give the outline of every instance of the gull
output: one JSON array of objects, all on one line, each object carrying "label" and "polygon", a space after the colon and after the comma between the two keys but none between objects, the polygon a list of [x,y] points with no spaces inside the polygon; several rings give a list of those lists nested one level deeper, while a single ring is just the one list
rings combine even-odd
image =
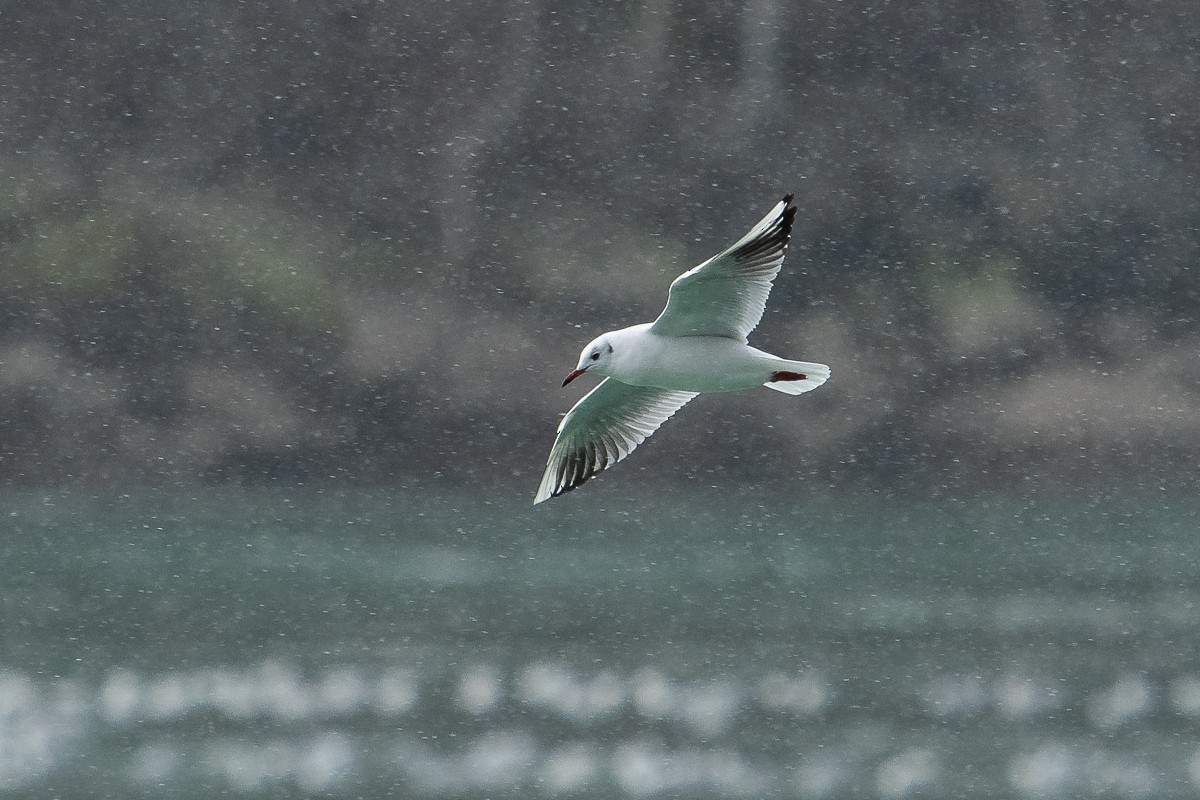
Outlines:
[{"label": "gull", "polygon": [[576,488],[598,473],[624,459],[685,404],[701,393],[736,391],[761,386],[796,396],[825,384],[831,372],[827,365],[780,358],[748,345],[748,337],[761,320],[774,278],[780,271],[796,211],[789,193],[748,233],[724,251],[679,276],[670,286],[666,307],[655,321],[602,334],[584,347],[576,367],[565,377],[563,387],[585,373],[604,376],[604,380],[572,407],[560,423],[534,505]]}]

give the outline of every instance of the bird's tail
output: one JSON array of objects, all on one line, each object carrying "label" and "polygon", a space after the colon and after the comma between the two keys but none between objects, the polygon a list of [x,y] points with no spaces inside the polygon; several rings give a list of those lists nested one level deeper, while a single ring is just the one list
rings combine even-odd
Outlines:
[{"label": "bird's tail", "polygon": [[781,360],[772,364],[774,370],[771,375],[772,380],[762,384],[766,387],[786,394],[799,395],[816,389],[829,379],[831,372],[830,368],[823,364],[808,362]]}]

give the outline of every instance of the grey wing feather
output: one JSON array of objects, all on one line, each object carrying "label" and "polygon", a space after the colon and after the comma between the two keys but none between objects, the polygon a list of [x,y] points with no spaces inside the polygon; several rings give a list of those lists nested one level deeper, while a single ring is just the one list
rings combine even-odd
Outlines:
[{"label": "grey wing feather", "polygon": [[571,409],[561,422],[534,503],[539,503],[577,487],[601,471],[622,460],[627,456],[680,408],[694,397],[695,393],[629,385],[607,378]]},{"label": "grey wing feather", "polygon": [[744,341],[761,320],[773,281],[781,268],[796,211],[790,193],[741,239],[724,251],[678,277],[671,285],[667,306],[652,326],[653,332],[669,336],[707,335],[725,337]]}]

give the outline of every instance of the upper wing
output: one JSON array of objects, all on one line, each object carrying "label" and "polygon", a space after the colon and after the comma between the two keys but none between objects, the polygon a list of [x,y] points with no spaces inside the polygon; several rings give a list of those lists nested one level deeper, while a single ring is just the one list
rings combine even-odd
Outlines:
[{"label": "upper wing", "polygon": [[671,285],[667,306],[650,328],[661,335],[674,336],[700,335],[725,337],[744,341],[761,320],[773,280],[780,270],[796,211],[792,203],[793,195],[789,194],[742,238],[726,250],[678,277]]},{"label": "upper wing", "polygon": [[536,504],[575,488],[599,472],[625,458],[666,420],[694,397],[696,393],[635,386],[606,378],[571,409],[561,422],[534,503]]}]

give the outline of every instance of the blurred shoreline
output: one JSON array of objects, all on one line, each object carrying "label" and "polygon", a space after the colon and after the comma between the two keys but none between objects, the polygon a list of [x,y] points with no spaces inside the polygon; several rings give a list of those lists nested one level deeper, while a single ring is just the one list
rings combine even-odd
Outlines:
[{"label": "blurred shoreline", "polygon": [[[0,413],[5,421],[0,480],[9,485],[138,482],[260,482],[281,479],[347,478],[368,483],[443,473],[470,483],[493,475],[536,480],[558,420],[579,393],[558,391],[556,365],[571,363],[567,353],[589,334],[572,328],[550,347],[486,336],[487,358],[475,351],[480,341],[457,337],[443,325],[423,354],[411,345],[422,333],[405,330],[404,300],[347,303],[349,342],[329,347],[310,377],[296,364],[290,376],[247,355],[196,354],[158,366],[166,375],[141,374],[38,335],[0,339]],[[945,350],[934,363],[916,363],[905,344],[893,341],[868,350],[831,314],[793,324],[802,357],[821,358],[834,368],[834,378],[819,393],[788,404],[763,392],[703,399],[680,416],[679,431],[661,432],[637,453],[645,465],[685,459],[695,473],[718,472],[760,482],[786,472],[824,480],[888,485],[917,479],[967,487],[1014,486],[1038,476],[1078,486],[1124,480],[1146,485],[1182,485],[1195,480],[1200,457],[1199,341],[1149,342],[1133,320],[1114,318],[1104,359],[1045,354],[1041,358],[985,355],[1047,347],[1030,336],[995,340],[975,354]],[[720,438],[721,459],[712,461],[713,439]]]}]

